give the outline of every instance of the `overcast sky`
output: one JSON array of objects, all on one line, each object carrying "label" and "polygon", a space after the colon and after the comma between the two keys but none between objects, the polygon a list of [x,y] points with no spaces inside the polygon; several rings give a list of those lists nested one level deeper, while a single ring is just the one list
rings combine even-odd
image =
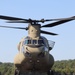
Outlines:
[{"label": "overcast sky", "polygon": [[[0,15],[4,15],[8,16],[19,17],[28,19],[29,18],[36,19],[40,19],[44,18],[45,19],[60,18],[64,18],[68,17],[75,16],[75,0],[1,0],[0,3]],[[75,59],[75,21],[71,21],[69,22],[68,22],[52,28],[42,28],[42,30],[45,30],[53,32],[59,34],[58,36],[53,36],[42,34],[41,35],[46,37],[49,40],[55,41],[55,45],[53,49],[50,53],[53,55],[55,60],[62,60]],[[14,57],[17,53],[18,52],[17,47],[17,45],[21,39],[23,37],[28,35],[27,32],[28,31],[20,30],[10,29],[0,28],[0,61],[3,62],[13,62],[14,58]],[[9,24],[4,22],[6,21],[0,20],[0,25],[10,26],[14,26],[25,27],[29,25],[27,24]],[[45,24],[47,24],[46,22]],[[43,23],[42,25],[44,25]]]}]

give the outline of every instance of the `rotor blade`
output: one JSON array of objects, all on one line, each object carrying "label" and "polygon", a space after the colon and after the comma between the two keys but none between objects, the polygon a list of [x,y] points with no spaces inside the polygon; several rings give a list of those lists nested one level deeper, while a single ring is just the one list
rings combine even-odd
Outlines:
[{"label": "rotor blade", "polygon": [[28,30],[28,28],[17,27],[5,26],[1,26],[0,24],[0,27],[4,28],[8,28],[19,29]]},{"label": "rotor blade", "polygon": [[6,23],[29,23],[27,21],[23,20],[13,20],[15,21],[11,20],[13,21],[6,21]]},{"label": "rotor blade", "polygon": [[73,16],[73,17],[65,19],[52,23],[41,26],[43,27],[52,27],[65,23],[71,21],[75,19],[75,16]]},{"label": "rotor blade", "polygon": [[27,19],[25,19],[14,17],[6,16],[0,15],[0,19],[9,20],[26,20],[27,22]]},{"label": "rotor blade", "polygon": [[41,33],[51,35],[59,35],[55,33],[54,33],[41,30]]},{"label": "rotor blade", "polygon": [[64,18],[52,19],[47,19],[43,21],[56,21],[63,20],[67,20],[71,19],[75,20],[75,16],[73,16],[68,18]]}]

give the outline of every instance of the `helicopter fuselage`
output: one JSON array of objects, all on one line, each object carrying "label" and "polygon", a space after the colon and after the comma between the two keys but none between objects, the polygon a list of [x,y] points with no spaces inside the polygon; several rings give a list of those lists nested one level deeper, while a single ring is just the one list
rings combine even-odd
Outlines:
[{"label": "helicopter fuselage", "polygon": [[29,39],[29,37],[27,37],[23,38],[19,44],[18,48],[19,50],[19,52],[16,56],[14,60],[14,65],[15,63],[16,68],[23,72],[35,70],[36,71],[47,71],[51,69],[54,63],[54,59],[52,55],[49,53],[49,49],[48,42],[46,38],[41,36],[41,39],[35,40]]},{"label": "helicopter fuselage", "polygon": [[54,58],[53,57],[49,52],[49,45],[48,40],[44,37],[40,35],[40,24],[35,25],[31,25],[31,23],[28,28],[28,36],[23,38],[20,42],[18,46],[19,53],[17,54],[14,60],[14,63],[17,69],[21,71],[19,72],[23,72],[21,73],[28,71],[34,71],[32,70],[39,71],[49,71],[52,67],[54,63]]}]

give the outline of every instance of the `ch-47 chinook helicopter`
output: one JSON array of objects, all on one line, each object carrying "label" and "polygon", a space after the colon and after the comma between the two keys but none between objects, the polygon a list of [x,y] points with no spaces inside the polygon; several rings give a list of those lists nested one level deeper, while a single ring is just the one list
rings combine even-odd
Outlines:
[{"label": "ch-47 chinook helicopter", "polygon": [[[15,56],[14,60],[14,64],[16,68],[15,73],[15,75],[17,75],[19,72],[19,74],[32,71],[45,72],[49,75],[50,75],[50,71],[54,63],[54,59],[52,55],[51,56],[50,51],[53,47],[55,42],[51,41],[51,43],[49,43],[47,39],[43,36],[39,35],[42,33],[50,35],[58,35],[55,33],[49,32],[42,30],[41,29],[41,28],[48,27],[52,27],[65,23],[70,21],[75,20],[75,16],[67,18],[55,19],[49,19],[43,20],[45,19],[38,20],[26,19],[13,17],[0,15],[0,19],[7,20],[8,23],[29,23],[28,27],[24,28],[20,27],[16,27],[4,26],[0,26],[1,27],[8,28],[21,29],[28,30],[28,36],[27,36],[23,38],[22,39],[19,44],[18,47],[19,53]],[[49,24],[43,25],[39,24],[40,22],[42,23],[47,22],[50,21],[57,21]]]}]

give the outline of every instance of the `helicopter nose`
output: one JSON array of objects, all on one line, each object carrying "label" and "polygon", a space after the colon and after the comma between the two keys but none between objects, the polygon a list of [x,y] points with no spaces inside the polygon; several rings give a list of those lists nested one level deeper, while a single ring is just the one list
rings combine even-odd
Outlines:
[{"label": "helicopter nose", "polygon": [[25,50],[30,53],[39,53],[43,51],[44,51],[44,46],[42,45],[27,45],[26,47],[25,45]]},{"label": "helicopter nose", "polygon": [[27,45],[30,47],[36,48],[44,46],[42,45]]}]

